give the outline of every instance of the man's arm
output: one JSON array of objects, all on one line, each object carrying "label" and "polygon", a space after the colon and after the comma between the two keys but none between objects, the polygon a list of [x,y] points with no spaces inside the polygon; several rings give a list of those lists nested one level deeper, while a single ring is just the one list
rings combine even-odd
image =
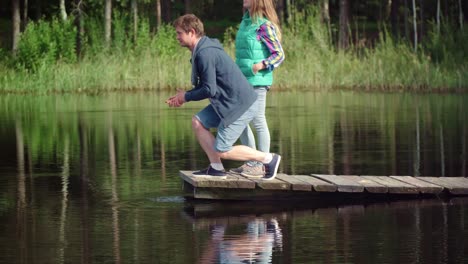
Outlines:
[{"label": "man's arm", "polygon": [[183,105],[186,101],[185,100],[185,94],[186,92],[184,90],[178,89],[177,94],[173,96],[166,100],[166,103],[171,107],[179,107]]},{"label": "man's arm", "polygon": [[197,86],[191,90],[187,91],[185,94],[185,101],[197,101],[213,97],[216,93],[217,88],[216,77],[216,53],[213,53],[213,49],[207,49],[200,51],[194,63],[197,63],[198,75],[200,80]]}]

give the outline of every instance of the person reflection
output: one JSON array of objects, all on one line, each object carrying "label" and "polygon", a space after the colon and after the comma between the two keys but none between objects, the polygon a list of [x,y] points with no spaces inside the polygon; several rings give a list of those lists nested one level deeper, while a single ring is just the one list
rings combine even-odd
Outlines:
[{"label": "person reflection", "polygon": [[260,218],[257,218],[247,223],[245,234],[237,235],[229,235],[225,233],[227,225],[217,225],[212,228],[211,235],[211,240],[198,263],[221,263],[225,264],[244,263],[271,263],[273,251],[282,251],[282,233],[279,225],[276,219],[265,220]]}]

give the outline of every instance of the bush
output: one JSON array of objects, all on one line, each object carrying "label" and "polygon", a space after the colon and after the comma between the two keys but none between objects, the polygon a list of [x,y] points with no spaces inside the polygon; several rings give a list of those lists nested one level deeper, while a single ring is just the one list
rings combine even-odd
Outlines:
[{"label": "bush", "polygon": [[177,54],[180,50],[180,46],[176,39],[176,33],[174,27],[166,24],[159,27],[157,32],[153,39],[151,44],[151,48],[157,55],[168,56],[172,56]]},{"label": "bush", "polygon": [[76,61],[75,43],[76,31],[71,19],[64,21],[60,21],[56,18],[51,21],[46,21],[40,20],[36,22],[29,23],[20,38],[18,45],[18,49],[14,63],[17,68],[32,70],[37,70],[38,67],[51,65],[58,61],[62,61],[71,63]]}]

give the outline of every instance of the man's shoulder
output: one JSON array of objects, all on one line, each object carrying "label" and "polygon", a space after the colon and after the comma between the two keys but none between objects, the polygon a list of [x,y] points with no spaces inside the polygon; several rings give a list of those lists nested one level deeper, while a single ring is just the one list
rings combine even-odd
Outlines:
[{"label": "man's shoulder", "polygon": [[222,47],[209,46],[201,49],[197,52],[197,57],[206,58],[211,58],[229,56]]}]

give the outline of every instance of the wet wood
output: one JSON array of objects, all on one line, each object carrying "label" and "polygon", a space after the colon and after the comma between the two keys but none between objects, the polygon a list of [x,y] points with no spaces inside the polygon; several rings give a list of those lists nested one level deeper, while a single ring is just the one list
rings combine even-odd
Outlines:
[{"label": "wet wood", "polygon": [[276,178],[281,180],[290,184],[290,186],[291,190],[298,191],[310,191],[312,190],[312,186],[311,184],[301,180],[295,176],[289,176],[285,174],[278,174],[276,177]]},{"label": "wet wood", "polygon": [[416,194],[420,193],[416,186],[385,176],[360,176],[363,178],[379,183],[379,184],[387,186],[388,190],[388,193],[395,194]]},{"label": "wet wood", "polygon": [[444,187],[446,190],[452,194],[459,195],[468,195],[468,179],[463,177],[416,177],[417,179],[437,185]]},{"label": "wet wood", "polygon": [[350,178],[345,176],[330,175],[312,174],[312,176],[322,180],[333,184],[337,186],[338,193],[339,192],[348,192],[352,193],[357,192],[363,192],[364,190],[364,186],[362,185]]},{"label": "wet wood", "polygon": [[260,200],[283,199],[289,201],[293,199],[307,199],[311,202],[315,200],[332,199],[345,200],[359,198],[371,198],[380,199],[388,197],[405,196],[411,197],[432,195],[436,197],[443,195],[459,196],[468,195],[468,179],[463,177],[423,177],[401,176],[381,176],[333,175],[311,174],[311,176],[305,175],[294,175],[278,174],[276,178],[271,180],[248,178],[229,172],[227,179],[214,179],[206,177],[193,177],[191,171],[180,171],[180,176],[183,180],[185,196],[197,199],[238,200]]},{"label": "wet wood", "polygon": [[250,180],[235,174],[228,174],[227,179],[216,179],[205,177],[196,177],[192,176],[192,171],[180,171],[180,177],[185,181],[195,187],[218,188],[224,188],[247,189],[254,189],[256,184]]},{"label": "wet wood", "polygon": [[369,179],[364,178],[359,176],[353,175],[347,175],[344,177],[346,177],[358,183],[363,186],[364,186],[365,190],[370,193],[386,193],[389,191],[388,190],[387,186],[381,184],[376,182]]},{"label": "wet wood", "polygon": [[249,179],[257,184],[256,185],[256,186],[262,189],[269,190],[289,190],[291,185],[291,184],[285,181],[276,178],[272,180],[268,180],[258,179],[254,178],[256,179]]},{"label": "wet wood", "polygon": [[416,186],[421,193],[439,194],[440,193],[444,190],[444,187],[424,181],[414,177],[408,176],[391,176],[389,177],[412,185]]},{"label": "wet wood", "polygon": [[336,185],[330,183],[325,181],[320,180],[311,176],[303,175],[294,175],[278,174],[276,178],[281,180],[290,184],[290,189],[294,191],[305,191],[328,192],[335,192],[337,189]]},{"label": "wet wood", "polygon": [[336,192],[337,188],[337,186],[328,182],[315,178],[311,176],[301,175],[296,175],[298,176],[294,176],[294,177],[311,185],[312,190],[316,192]]}]

